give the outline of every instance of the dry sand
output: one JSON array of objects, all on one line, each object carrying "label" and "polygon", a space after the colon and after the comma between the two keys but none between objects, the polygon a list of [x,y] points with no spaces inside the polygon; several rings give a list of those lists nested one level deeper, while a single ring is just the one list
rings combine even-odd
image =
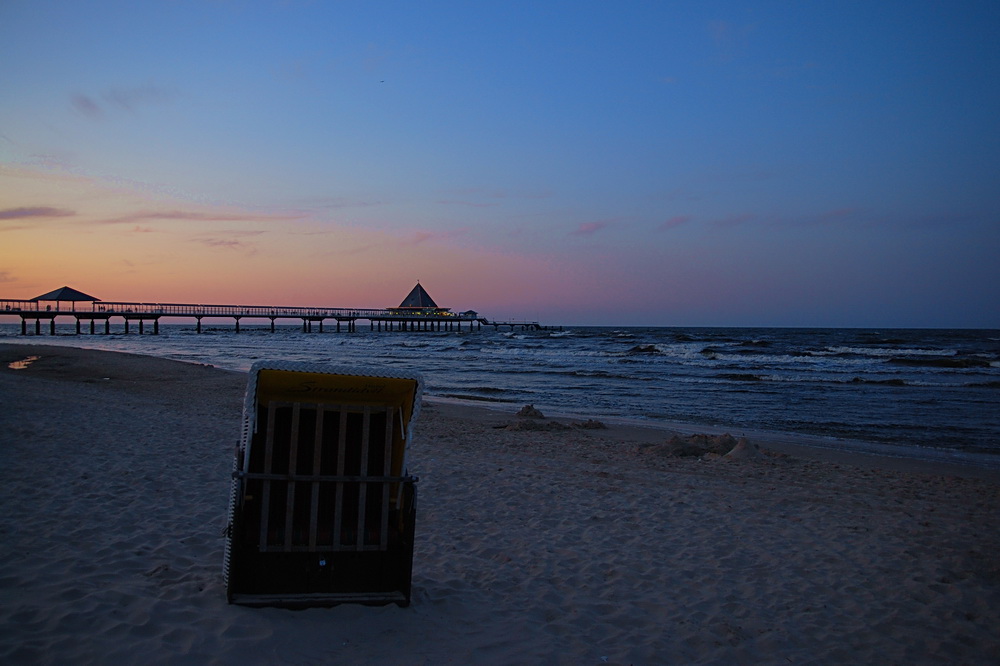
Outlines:
[{"label": "dry sand", "polygon": [[[513,408],[506,414],[441,403],[426,403],[411,456],[411,471],[420,477],[412,604],[409,608],[349,606],[298,611],[227,606],[221,576],[231,457],[237,440],[245,375],[159,359],[55,347],[0,344],[0,661],[6,664],[125,663],[316,664],[320,663],[481,664],[830,663],[1000,663],[1000,483],[992,473],[911,466],[879,458],[820,460],[808,450],[739,463],[666,457],[664,432],[618,427],[601,430],[508,430],[494,427],[516,421]],[[33,355],[42,357],[25,369],[12,371],[6,363]]]}]

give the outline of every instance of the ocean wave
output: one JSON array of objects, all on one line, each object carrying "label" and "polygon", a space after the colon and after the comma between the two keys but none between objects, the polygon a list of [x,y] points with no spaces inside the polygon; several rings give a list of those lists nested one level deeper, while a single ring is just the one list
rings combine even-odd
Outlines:
[{"label": "ocean wave", "polygon": [[492,397],[473,394],[455,393],[441,393],[440,396],[446,398],[482,402],[510,403],[519,402],[517,399],[512,399],[496,397]]},{"label": "ocean wave", "polygon": [[754,340],[749,340],[739,343],[739,346],[744,347],[768,347],[772,346],[772,342],[768,340],[758,339],[752,339]]},{"label": "ocean wave", "polygon": [[857,384],[868,384],[894,386],[907,386],[908,384],[905,380],[900,378],[880,379],[857,377],[855,377],[849,382]]},{"label": "ocean wave", "polygon": [[921,367],[950,368],[986,368],[991,367],[991,362],[981,358],[959,357],[916,357],[903,356],[899,357],[891,357],[886,362],[893,365]]},{"label": "ocean wave", "polygon": [[630,348],[626,353],[630,355],[641,354],[657,354],[662,353],[658,346],[654,344],[649,344],[645,345],[637,345]]},{"label": "ocean wave", "polygon": [[586,378],[633,381],[652,381],[652,377],[639,377],[634,375],[618,374],[600,370],[573,370],[560,373],[568,376]]},{"label": "ocean wave", "polygon": [[887,348],[840,346],[830,346],[821,350],[809,352],[815,355],[847,355],[877,357],[908,356],[953,356],[958,353],[953,349],[907,348]]},{"label": "ocean wave", "polygon": [[[813,367],[827,363],[823,357],[815,357],[807,355],[783,354],[765,354],[753,353],[749,350],[738,353],[727,353],[715,348],[706,348],[697,355],[703,360],[709,360],[716,361],[720,364],[729,364],[734,366],[743,367],[749,365],[767,367],[785,367],[789,366],[804,367]],[[688,358],[696,358],[692,356]]]},{"label": "ocean wave", "polygon": [[738,382],[758,382],[766,380],[760,375],[745,373],[731,373],[718,375],[719,378]]}]

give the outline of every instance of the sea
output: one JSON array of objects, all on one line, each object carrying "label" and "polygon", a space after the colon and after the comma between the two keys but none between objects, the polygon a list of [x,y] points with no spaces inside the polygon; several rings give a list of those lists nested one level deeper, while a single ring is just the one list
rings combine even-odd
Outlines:
[{"label": "sea", "polygon": [[112,334],[77,335],[72,320],[57,327],[56,335],[20,335],[20,323],[0,324],[0,343],[53,344],[143,354],[243,371],[258,359],[296,360],[336,364],[376,364],[423,373],[426,396],[490,407],[512,413],[528,403],[546,414],[646,425],[688,432],[728,432],[734,435],[788,437],[818,446],[907,457],[1000,467],[1000,330],[781,328],[569,327],[534,331],[484,328],[457,332],[377,332],[360,325],[356,331],[304,332],[301,326],[255,327],[244,320],[238,334],[230,321],[204,325],[199,335],[193,323],[161,324],[157,335],[112,329]]}]

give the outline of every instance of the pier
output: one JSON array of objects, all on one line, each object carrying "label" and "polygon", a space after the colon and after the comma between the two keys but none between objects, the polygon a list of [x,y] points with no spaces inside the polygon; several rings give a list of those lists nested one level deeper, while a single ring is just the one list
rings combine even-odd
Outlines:
[{"label": "pier", "polygon": [[370,331],[480,331],[484,325],[495,329],[526,330],[544,330],[539,322],[523,320],[494,321],[472,310],[456,314],[448,308],[438,307],[419,283],[398,308],[345,308],[131,302],[103,301],[66,287],[32,299],[0,299],[0,314],[21,318],[21,335],[27,335],[32,327],[35,335],[41,335],[44,328],[48,328],[50,335],[56,335],[56,317],[71,317],[75,319],[75,333],[108,334],[112,333],[112,322],[126,334],[132,332],[158,334],[162,318],[194,320],[197,333],[203,332],[202,320],[208,318],[228,318],[234,320],[234,332],[240,332],[242,320],[269,321],[271,332],[276,332],[276,322],[291,320],[301,322],[302,332],[323,332],[326,322],[333,322],[336,332],[355,332],[359,322],[367,322]]}]

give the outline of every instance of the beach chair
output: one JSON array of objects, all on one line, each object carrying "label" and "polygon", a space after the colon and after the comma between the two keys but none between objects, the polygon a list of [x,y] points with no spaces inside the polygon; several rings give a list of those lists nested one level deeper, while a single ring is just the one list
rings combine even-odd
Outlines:
[{"label": "beach chair", "polygon": [[409,605],[415,517],[415,479],[407,474],[406,453],[420,405],[423,381],[419,374],[389,371],[384,368],[346,368],[304,363],[264,361],[251,366],[245,399],[242,432],[234,463],[224,569],[228,601],[241,605],[301,607],[332,605],[345,602]]}]

